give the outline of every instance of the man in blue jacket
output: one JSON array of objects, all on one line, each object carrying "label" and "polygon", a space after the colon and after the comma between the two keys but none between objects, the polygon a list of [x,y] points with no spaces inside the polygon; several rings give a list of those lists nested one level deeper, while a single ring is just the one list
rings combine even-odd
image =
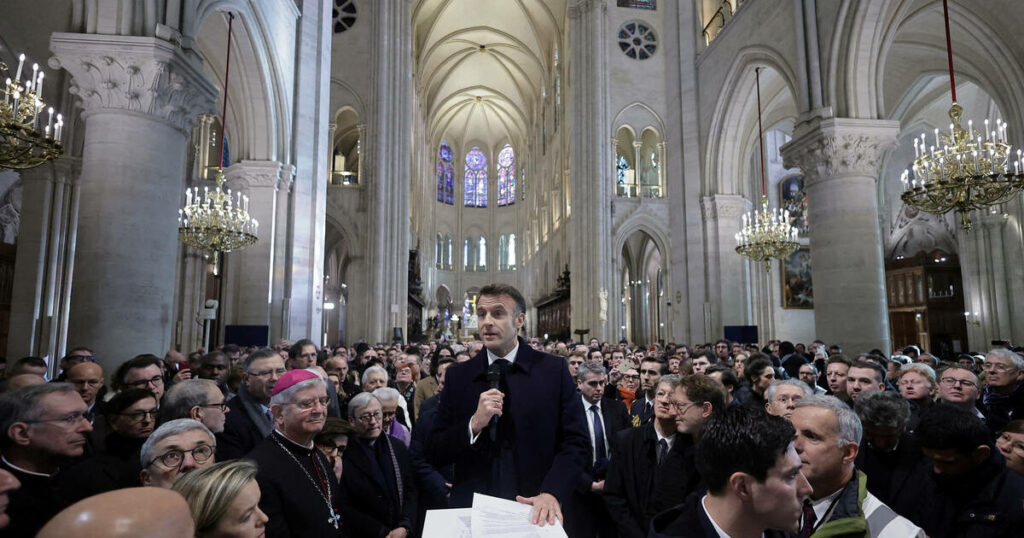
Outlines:
[{"label": "man in blue jacket", "polygon": [[434,430],[427,443],[428,455],[435,465],[456,464],[450,505],[454,508],[471,506],[474,491],[533,505],[533,523],[552,524],[562,520],[561,506],[568,500],[588,457],[588,431],[584,416],[573,407],[579,397],[564,360],[533,349],[517,336],[525,321],[525,300],[516,288],[502,284],[491,284],[481,289],[476,312],[484,349],[469,361],[450,367],[446,373],[446,389],[441,393]]}]

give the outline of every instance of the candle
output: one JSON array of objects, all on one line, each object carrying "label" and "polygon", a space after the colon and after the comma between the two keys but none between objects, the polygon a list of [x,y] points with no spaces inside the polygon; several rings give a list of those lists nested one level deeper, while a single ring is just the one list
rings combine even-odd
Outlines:
[{"label": "candle", "polygon": [[25,58],[25,54],[19,54],[19,62],[15,78],[15,83],[20,82],[20,78]]},{"label": "candle", "polygon": [[51,107],[48,108],[49,117],[47,127],[47,131],[48,133],[53,124],[53,115],[54,109]]},{"label": "candle", "polygon": [[941,146],[941,144],[939,138],[939,129],[935,127],[934,132],[935,142],[935,146]]},{"label": "candle", "polygon": [[28,82],[28,92],[31,92],[35,82],[38,69],[38,64],[34,63],[33,66],[33,71],[32,76]]},{"label": "candle", "polygon": [[186,206],[188,206],[192,205],[192,193],[191,189],[186,189]]},{"label": "candle", "polygon": [[38,81],[36,87],[36,93],[41,99],[42,93],[42,87],[44,75],[44,73],[40,72],[38,77]]},{"label": "candle", "polygon": [[[989,128],[988,130],[989,120],[985,118],[984,123],[985,128],[984,133],[987,138],[989,135]],[[989,141],[988,137],[987,139],[986,137],[986,141]]]},{"label": "candle", "polygon": [[969,137],[968,135],[969,140],[974,138],[973,129],[973,120],[969,120],[968,123],[969,128],[968,131]]}]

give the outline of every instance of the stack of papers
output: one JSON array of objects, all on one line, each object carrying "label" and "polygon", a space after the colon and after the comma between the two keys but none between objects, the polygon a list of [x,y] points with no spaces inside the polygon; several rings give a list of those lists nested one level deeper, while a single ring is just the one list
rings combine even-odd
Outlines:
[{"label": "stack of papers", "polygon": [[561,524],[541,526],[532,525],[532,506],[508,500],[475,493],[472,508],[427,511],[424,527],[423,538],[484,538],[488,537],[517,538],[568,538]]}]

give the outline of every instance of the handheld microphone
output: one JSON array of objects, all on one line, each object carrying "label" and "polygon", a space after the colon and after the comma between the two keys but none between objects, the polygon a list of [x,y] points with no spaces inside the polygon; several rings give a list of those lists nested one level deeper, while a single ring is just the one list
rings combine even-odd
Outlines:
[{"label": "handheld microphone", "polygon": [[[489,365],[486,374],[488,384],[491,389],[498,389],[499,387],[501,378],[503,374],[502,368],[498,361],[496,361]],[[491,420],[490,429],[490,440],[496,443],[498,415],[494,415]]]}]

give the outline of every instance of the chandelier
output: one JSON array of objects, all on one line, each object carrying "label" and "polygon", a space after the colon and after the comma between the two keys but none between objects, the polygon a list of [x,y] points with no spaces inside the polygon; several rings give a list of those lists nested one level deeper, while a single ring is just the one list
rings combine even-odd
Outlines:
[{"label": "chandelier", "polygon": [[[32,74],[25,82],[21,81],[25,58],[25,54],[20,54],[18,67],[14,79],[6,78],[2,89],[3,97],[0,107],[0,169],[31,169],[60,156],[63,150],[60,140],[63,126],[63,116],[57,113],[55,123],[54,108],[46,106],[42,99],[42,92],[44,73],[40,71],[38,64],[32,64]],[[0,61],[0,71],[9,72],[6,63]],[[45,110],[48,114],[46,122],[42,117]]]},{"label": "chandelier", "polygon": [[903,172],[901,179],[904,190],[901,199],[906,204],[928,213],[943,214],[953,210],[960,215],[962,228],[969,231],[972,224],[967,212],[1007,202],[1024,187],[1024,176],[1021,172],[1022,152],[1017,149],[1011,172],[1010,159],[1014,157],[1011,146],[1007,142],[1007,124],[998,119],[992,125],[986,118],[977,132],[970,119],[965,130],[961,121],[963,110],[957,103],[950,34],[947,0],[943,0],[944,20],[952,99],[953,103],[949,111],[951,122],[948,134],[935,129],[933,138],[929,140],[924,134],[914,140],[915,159],[911,169]]},{"label": "chandelier", "polygon": [[229,19],[223,105],[221,120],[222,126],[220,139],[219,164],[215,178],[216,184],[212,189],[208,186],[204,186],[201,192],[198,186],[186,190],[186,202],[184,207],[178,210],[178,221],[179,237],[186,245],[211,253],[227,252],[250,246],[257,242],[258,222],[248,214],[249,198],[236,191],[233,196],[231,189],[224,190],[225,179],[223,171],[224,147],[228,93],[228,77],[230,64],[231,32],[234,14],[228,13]]},{"label": "chandelier", "polygon": [[760,68],[755,68],[757,95],[762,193],[760,210],[753,210],[743,215],[743,228],[735,234],[736,252],[752,261],[764,262],[766,272],[771,270],[771,259],[783,259],[798,248],[798,230],[790,224],[790,214],[788,210],[770,208],[767,196],[764,168],[763,131],[761,123],[761,110],[759,76]]}]

